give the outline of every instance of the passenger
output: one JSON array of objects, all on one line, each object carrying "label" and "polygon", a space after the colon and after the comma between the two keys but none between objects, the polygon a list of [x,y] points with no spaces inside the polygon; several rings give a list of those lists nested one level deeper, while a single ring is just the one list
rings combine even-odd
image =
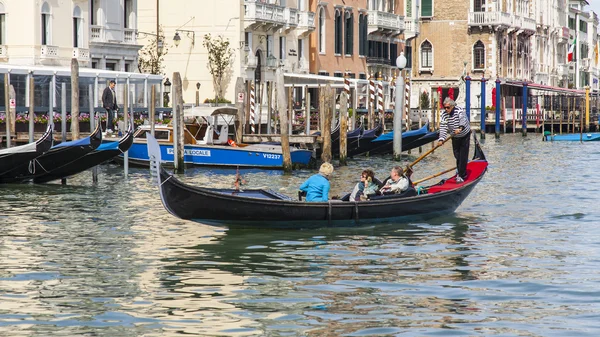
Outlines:
[{"label": "passenger", "polygon": [[400,193],[406,191],[410,186],[410,182],[408,178],[404,174],[404,170],[399,166],[393,167],[390,173],[390,178],[386,182],[386,184],[380,189],[380,193],[385,194]]},{"label": "passenger", "polygon": [[299,189],[304,192],[306,192],[306,201],[311,202],[315,202],[328,201],[329,197],[330,184],[329,179],[334,170],[333,166],[329,163],[325,162],[320,166],[319,173],[314,175],[309,178],[301,185]]},{"label": "passenger", "polygon": [[362,171],[360,181],[356,185],[352,192],[349,200],[351,201],[364,200],[368,199],[369,196],[377,194],[379,187],[374,176],[374,172],[370,169],[366,169]]}]

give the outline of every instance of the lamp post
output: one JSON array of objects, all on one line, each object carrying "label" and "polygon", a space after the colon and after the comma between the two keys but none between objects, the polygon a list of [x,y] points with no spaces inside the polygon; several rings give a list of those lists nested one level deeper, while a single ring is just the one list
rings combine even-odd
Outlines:
[{"label": "lamp post", "polygon": [[404,108],[404,79],[402,75],[402,71],[406,66],[407,60],[402,51],[396,60],[396,65],[399,70],[399,75],[396,81],[395,94],[395,105],[393,123],[393,154],[394,160],[400,160],[402,151],[402,122],[403,120],[402,115]]},{"label": "lamp post", "polygon": [[178,32],[176,32],[173,39],[175,47],[178,47],[181,41],[181,38]]},{"label": "lamp post", "polygon": [[170,99],[169,100],[169,95],[171,91],[171,85],[172,85],[168,78],[167,77],[164,83],[164,92],[163,103],[163,107],[168,107]]}]

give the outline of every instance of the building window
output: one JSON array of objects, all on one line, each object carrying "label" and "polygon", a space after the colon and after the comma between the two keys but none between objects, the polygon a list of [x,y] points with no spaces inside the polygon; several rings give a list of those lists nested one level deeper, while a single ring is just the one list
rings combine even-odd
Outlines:
[{"label": "building window", "polygon": [[433,1],[435,0],[422,0],[421,5],[421,17],[432,17],[433,15]]},{"label": "building window", "polygon": [[348,10],[345,14],[345,54],[348,55],[352,55],[353,53],[353,39],[354,41],[353,32],[353,24],[354,26],[353,17],[353,13],[349,11]]},{"label": "building window", "polygon": [[474,0],[474,4],[473,11],[476,12],[484,12],[485,10],[485,0]]},{"label": "building window", "polygon": [[326,18],[325,15],[325,10],[322,6],[319,11],[319,33],[318,37],[319,51],[320,53],[324,53],[326,52],[325,47],[325,34],[326,36],[325,27]]},{"label": "building window", "polygon": [[338,77],[342,78],[343,77],[343,73],[339,71],[335,71],[334,73],[334,77]]},{"label": "building window", "polygon": [[569,17],[568,20],[568,28],[572,30],[576,29],[575,28],[575,18]]},{"label": "building window", "polygon": [[301,61],[304,55],[304,43],[303,39],[299,39],[297,40],[298,44],[297,53],[298,61]]},{"label": "building window", "polygon": [[335,13],[335,48],[334,53],[337,54],[342,54],[342,18],[340,10],[336,10]]},{"label": "building window", "polygon": [[41,15],[41,45],[49,45],[52,43],[51,38],[51,12],[50,7],[47,2],[44,2],[42,6]]},{"label": "building window", "polygon": [[4,4],[0,2],[0,45],[2,45],[6,44],[6,14],[4,6]]},{"label": "building window", "polygon": [[325,71],[320,71],[319,70],[318,75],[323,76],[329,76],[329,72]]},{"label": "building window", "polygon": [[[413,68],[412,67],[412,47],[407,45],[406,44],[404,54],[407,60],[406,68],[409,69]],[[394,61],[395,63],[395,60]]]},{"label": "building window", "polygon": [[473,68],[474,69],[484,69],[485,67],[485,47],[483,43],[479,40],[475,44],[473,48],[474,61]]},{"label": "building window", "polygon": [[421,68],[432,68],[433,66],[433,59],[432,46],[430,42],[426,40],[421,45]]},{"label": "building window", "polygon": [[588,25],[586,21],[582,20],[580,20],[579,23],[579,31],[585,33],[587,33],[588,29],[587,28]]},{"label": "building window", "polygon": [[133,28],[133,17],[134,13],[133,8],[133,0],[124,0],[124,28]]},{"label": "building window", "polygon": [[366,56],[367,52],[367,16],[363,14],[359,14],[359,27],[358,31],[359,35],[359,55],[362,56]]},{"label": "building window", "polygon": [[279,59],[281,60],[285,59],[286,51],[286,37],[284,36],[280,36],[279,39]]},{"label": "building window", "polygon": [[78,48],[83,46],[83,36],[82,23],[81,10],[79,6],[74,7],[73,16],[73,46],[74,48]]},{"label": "building window", "polygon": [[102,8],[100,2],[102,0],[91,0],[90,3],[90,17],[91,25],[100,25],[100,21],[102,13]]}]

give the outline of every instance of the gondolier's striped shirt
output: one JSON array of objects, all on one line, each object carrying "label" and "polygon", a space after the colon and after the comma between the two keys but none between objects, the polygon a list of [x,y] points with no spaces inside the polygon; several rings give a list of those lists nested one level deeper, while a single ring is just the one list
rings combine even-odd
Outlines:
[{"label": "gondolier's striped shirt", "polygon": [[[450,134],[457,138],[461,138],[467,135],[470,131],[470,124],[467,118],[465,111],[461,107],[455,106],[450,115],[445,109],[441,112],[440,123],[440,127],[439,140],[445,140]],[[454,130],[457,129],[462,129],[458,135],[454,135]]]}]

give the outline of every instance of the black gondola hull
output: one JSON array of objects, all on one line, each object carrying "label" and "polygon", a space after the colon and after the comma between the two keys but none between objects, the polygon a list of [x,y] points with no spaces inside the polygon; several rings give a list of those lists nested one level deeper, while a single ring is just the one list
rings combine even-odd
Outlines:
[{"label": "black gondola hull", "polygon": [[79,173],[115,158],[120,154],[125,152],[130,148],[133,143],[133,138],[134,131],[132,127],[121,139],[116,149],[104,150],[96,149],[73,161],[50,171],[33,178],[34,183],[44,183],[68,177]]},{"label": "black gondola hull", "polygon": [[44,135],[33,144],[28,144],[9,149],[2,150],[0,154],[0,177],[6,173],[13,170],[18,167],[41,155],[46,152],[51,148],[53,140],[52,139],[52,133],[51,128],[48,128]]}]

